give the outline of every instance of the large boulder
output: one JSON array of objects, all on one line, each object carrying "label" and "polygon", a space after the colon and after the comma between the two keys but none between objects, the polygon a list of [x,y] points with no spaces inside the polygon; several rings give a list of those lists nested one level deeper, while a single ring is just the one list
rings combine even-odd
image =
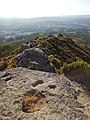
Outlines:
[{"label": "large boulder", "polygon": [[49,72],[54,72],[55,70],[54,71],[54,66],[49,62],[48,57],[40,48],[34,48],[36,47],[24,50],[21,54],[20,54],[16,57],[17,65],[18,67],[22,67],[29,68],[35,70],[37,70]]}]

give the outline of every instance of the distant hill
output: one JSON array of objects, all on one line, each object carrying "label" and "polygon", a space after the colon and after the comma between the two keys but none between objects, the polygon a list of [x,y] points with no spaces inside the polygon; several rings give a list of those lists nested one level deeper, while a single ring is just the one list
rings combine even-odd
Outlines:
[{"label": "distant hill", "polygon": [[48,34],[48,32],[55,33],[60,33],[68,35],[74,38],[79,38],[81,40],[86,41],[90,41],[90,16],[88,15],[83,15],[85,16],[81,15],[83,16],[69,16],[53,17],[47,17],[31,18],[10,18],[4,19],[6,18],[0,18],[0,42],[3,42],[8,41],[8,38],[12,38],[12,40],[14,39],[15,41],[19,40],[24,39],[29,36],[30,36],[31,33],[38,33],[36,32],[41,33],[41,32],[43,33],[47,32]]}]

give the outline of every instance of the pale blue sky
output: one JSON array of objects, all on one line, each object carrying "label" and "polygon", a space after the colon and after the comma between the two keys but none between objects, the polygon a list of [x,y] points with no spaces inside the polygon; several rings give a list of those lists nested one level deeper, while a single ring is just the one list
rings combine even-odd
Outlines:
[{"label": "pale blue sky", "polygon": [[50,16],[54,16],[71,15],[81,15],[90,14],[90,0],[0,0],[0,16],[5,17],[39,17]]}]

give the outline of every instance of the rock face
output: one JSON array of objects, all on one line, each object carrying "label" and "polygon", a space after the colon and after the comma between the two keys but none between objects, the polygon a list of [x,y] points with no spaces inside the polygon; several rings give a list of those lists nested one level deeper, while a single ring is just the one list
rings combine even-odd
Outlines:
[{"label": "rock face", "polygon": [[15,68],[11,69],[6,72],[0,74],[0,120],[88,120],[87,116],[85,115],[85,111],[83,106],[78,102],[77,98],[79,95],[79,91],[75,90],[72,86],[72,84],[67,78],[62,75],[63,76],[60,76],[55,73],[44,72],[32,70],[28,70],[24,68],[20,67],[19,68]]},{"label": "rock face", "polygon": [[37,48],[34,47],[34,48],[24,50],[20,55],[17,56],[19,57],[16,57],[18,67],[22,67],[29,68],[35,70],[37,70],[49,72],[54,72],[54,66],[48,61],[48,57],[47,56],[41,49]]},{"label": "rock face", "polygon": [[21,49],[23,52],[25,49],[29,49],[30,48],[30,44],[22,44]]}]

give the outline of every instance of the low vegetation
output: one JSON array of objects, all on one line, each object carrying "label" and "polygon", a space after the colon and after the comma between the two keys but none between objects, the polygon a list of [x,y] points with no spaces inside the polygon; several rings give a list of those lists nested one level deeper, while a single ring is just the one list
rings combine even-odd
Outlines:
[{"label": "low vegetation", "polygon": [[[61,73],[65,72],[63,71],[68,71],[80,68],[90,68],[90,53],[87,49],[81,48],[81,46],[77,44],[70,38],[64,35],[60,34],[49,34],[36,37],[35,41],[33,42],[32,40],[31,44],[35,43],[34,44],[34,46],[37,46],[41,48],[48,56],[48,60],[52,63],[54,64],[56,72]],[[0,44],[0,70],[6,70],[12,67],[15,67],[16,65],[16,63],[13,57],[21,52],[21,46],[23,42],[24,41],[18,41],[16,42],[12,42]]]},{"label": "low vegetation", "polygon": [[90,63],[89,65],[86,61],[85,63],[82,59],[78,60],[75,62],[73,62],[69,64],[67,64],[67,63],[63,65],[63,71],[69,71],[77,69],[90,69]]}]

